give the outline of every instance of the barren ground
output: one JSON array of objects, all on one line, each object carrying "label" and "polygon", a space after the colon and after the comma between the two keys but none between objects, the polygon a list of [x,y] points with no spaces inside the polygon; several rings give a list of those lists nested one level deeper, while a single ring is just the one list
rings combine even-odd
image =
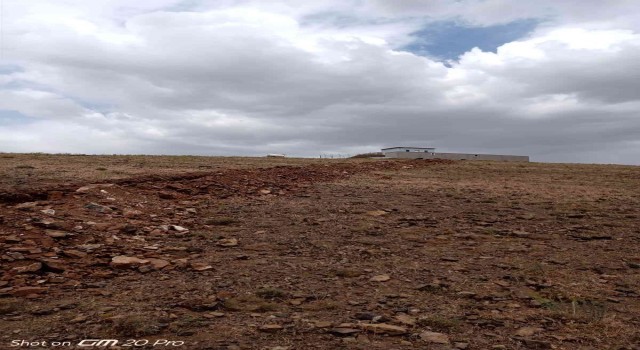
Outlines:
[{"label": "barren ground", "polygon": [[119,156],[60,156],[0,154],[0,349],[12,349],[13,339],[41,343],[21,348],[51,348],[51,341],[67,341],[73,345],[56,348],[73,349],[82,339],[118,339],[117,348],[126,349],[130,338],[151,344],[159,340],[184,341],[184,346],[142,346],[137,348],[224,349],[640,349],[640,168],[624,166],[434,161],[340,160]]}]

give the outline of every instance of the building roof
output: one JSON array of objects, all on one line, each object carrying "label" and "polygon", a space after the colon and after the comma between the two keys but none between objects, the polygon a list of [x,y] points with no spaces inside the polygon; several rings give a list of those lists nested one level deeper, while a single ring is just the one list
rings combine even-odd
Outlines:
[{"label": "building roof", "polygon": [[420,147],[402,146],[395,146],[397,147],[382,148],[382,150],[386,150],[400,148],[418,149],[424,149],[429,150],[434,149],[436,148],[430,147]]}]

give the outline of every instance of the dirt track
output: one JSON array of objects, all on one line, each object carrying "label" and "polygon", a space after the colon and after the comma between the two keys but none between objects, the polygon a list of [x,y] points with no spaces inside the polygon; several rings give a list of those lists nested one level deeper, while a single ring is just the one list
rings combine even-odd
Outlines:
[{"label": "dirt track", "polygon": [[0,251],[2,258],[0,313],[0,349],[16,339],[78,342],[84,338],[185,340],[184,349],[523,349],[632,349],[640,345],[637,329],[640,324],[639,185],[638,168],[552,165],[413,161],[396,162],[376,161],[219,170],[181,175],[149,175],[107,181],[80,189],[81,184],[37,188],[28,195],[37,202],[16,203],[21,195],[6,189],[0,215]]}]

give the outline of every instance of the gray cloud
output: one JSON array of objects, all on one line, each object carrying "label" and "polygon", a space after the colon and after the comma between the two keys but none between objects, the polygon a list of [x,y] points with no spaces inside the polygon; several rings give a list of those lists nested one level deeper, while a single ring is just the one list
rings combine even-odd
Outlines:
[{"label": "gray cloud", "polygon": [[[18,111],[29,118],[20,123],[0,124],[0,150],[96,153],[240,154],[257,155],[272,152],[309,156],[325,153],[357,153],[397,144],[429,145],[451,151],[517,153],[533,155],[534,160],[637,163],[640,122],[639,113],[640,38],[628,20],[634,3],[618,2],[599,17],[592,13],[574,14],[577,3],[531,7],[530,16],[556,16],[529,37],[501,46],[495,54],[474,49],[448,65],[398,49],[396,40],[406,40],[417,27],[431,21],[458,17],[481,25],[504,22],[497,7],[507,1],[474,1],[466,3],[477,12],[443,0],[429,3],[434,7],[423,8],[420,2],[364,4],[341,2],[296,7],[293,2],[217,2],[214,8],[195,1],[186,13],[178,1],[136,3],[135,8],[120,0],[106,1],[104,7],[68,0],[55,7],[37,2],[9,2],[9,12],[20,15],[7,22],[6,63],[22,69],[0,72],[0,109]],[[357,9],[362,17],[352,25],[321,20],[329,10],[339,14]],[[599,4],[588,2],[584,5],[596,10]],[[379,27],[370,19],[384,18]],[[433,10],[420,21],[421,11]],[[38,5],[50,7],[46,14]]]}]

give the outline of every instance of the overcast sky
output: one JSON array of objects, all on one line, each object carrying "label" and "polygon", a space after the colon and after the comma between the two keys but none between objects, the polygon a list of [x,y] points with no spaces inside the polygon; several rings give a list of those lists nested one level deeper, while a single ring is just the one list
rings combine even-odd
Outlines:
[{"label": "overcast sky", "polygon": [[534,161],[551,161],[640,164],[640,1],[634,0],[326,0],[322,1],[160,0],[4,0],[0,69],[0,152],[35,152],[234,155],[261,155],[272,153],[305,156],[367,152],[390,146],[436,147],[441,151],[530,155]]}]

